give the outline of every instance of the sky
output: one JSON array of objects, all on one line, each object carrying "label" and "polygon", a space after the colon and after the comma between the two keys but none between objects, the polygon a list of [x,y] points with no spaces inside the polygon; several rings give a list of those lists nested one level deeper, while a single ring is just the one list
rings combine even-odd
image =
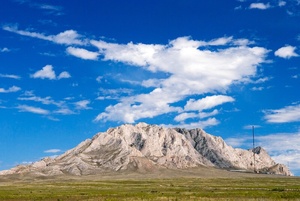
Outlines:
[{"label": "sky", "polygon": [[202,128],[209,133],[221,137],[232,147],[248,149],[252,148],[252,125],[255,129],[255,146],[262,146],[278,162],[286,164],[295,175],[300,175],[300,28],[300,0],[230,0],[226,1],[214,0],[207,1],[201,0],[88,0],[61,1],[57,0],[6,0],[1,2],[0,15],[0,170],[7,169],[19,164],[27,164],[45,157],[55,157],[74,147],[82,141],[108,129],[127,123],[134,124],[141,122],[169,127]]}]

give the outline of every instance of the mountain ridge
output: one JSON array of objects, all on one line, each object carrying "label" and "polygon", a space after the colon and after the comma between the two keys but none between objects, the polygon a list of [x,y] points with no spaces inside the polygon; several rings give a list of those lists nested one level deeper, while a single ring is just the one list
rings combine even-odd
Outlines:
[{"label": "mountain ridge", "polygon": [[[233,170],[255,171],[261,173],[291,176],[292,174],[285,165],[276,163],[267,153],[263,148],[259,147],[250,150],[236,149],[226,144],[222,138],[211,135],[201,129],[167,128],[155,125],[149,125],[145,123],[139,123],[135,125],[127,124],[114,128],[110,128],[105,132],[101,132],[95,135],[92,139],[88,139],[82,142],[74,148],[55,158],[45,158],[39,161],[29,165],[21,165],[8,170],[0,171],[0,175],[21,174],[31,174],[43,176],[66,175],[87,175],[110,171],[116,172],[127,171],[150,172],[159,169],[184,169],[202,167],[217,168]],[[255,167],[253,160],[253,151],[255,152]]]}]

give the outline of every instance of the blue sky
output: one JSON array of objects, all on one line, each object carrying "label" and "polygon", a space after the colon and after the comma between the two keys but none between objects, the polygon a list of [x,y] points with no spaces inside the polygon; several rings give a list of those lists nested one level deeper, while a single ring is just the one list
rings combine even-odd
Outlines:
[{"label": "blue sky", "polygon": [[280,0],[254,1],[248,0],[212,1],[194,0],[185,1],[173,0],[131,0],[127,1],[115,0],[66,1],[6,0],[0,6],[0,103],[0,170],[38,160],[44,157],[58,155],[97,133],[122,124],[144,122],[172,127],[203,128],[209,133],[222,137],[233,147],[251,148],[251,125],[255,126],[256,144],[264,147],[276,161],[288,165],[296,175],[300,175],[300,69],[300,0]]}]

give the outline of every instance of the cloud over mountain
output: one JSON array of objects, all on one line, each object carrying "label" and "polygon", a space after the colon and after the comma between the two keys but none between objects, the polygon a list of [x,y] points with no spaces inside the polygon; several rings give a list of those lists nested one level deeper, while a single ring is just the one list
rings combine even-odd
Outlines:
[{"label": "cloud over mountain", "polygon": [[[148,118],[172,112],[182,112],[183,108],[171,106],[176,102],[181,101],[192,95],[199,95],[209,93],[224,93],[233,83],[242,83],[244,79],[255,75],[258,66],[265,61],[268,50],[261,47],[249,47],[247,42],[241,43],[242,39],[234,39],[230,37],[217,38],[207,42],[194,40],[188,37],[181,37],[171,41],[167,45],[132,43],[125,44],[109,43],[102,41],[91,41],[92,44],[99,48],[99,53],[104,56],[103,60],[110,60],[116,62],[120,62],[139,67],[151,72],[163,72],[168,74],[169,76],[163,79],[155,80],[151,79],[143,81],[143,85],[150,88],[154,88],[150,93],[137,95],[129,97],[122,98],[118,104],[107,107],[105,111],[97,116],[96,121],[105,120],[119,121],[132,123],[141,118]],[[219,96],[221,98],[226,96]],[[231,102],[232,100],[224,102]]]}]

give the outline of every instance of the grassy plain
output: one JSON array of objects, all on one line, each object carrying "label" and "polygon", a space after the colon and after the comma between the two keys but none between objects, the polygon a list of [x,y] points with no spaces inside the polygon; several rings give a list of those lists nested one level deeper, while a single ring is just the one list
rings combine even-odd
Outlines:
[{"label": "grassy plain", "polygon": [[155,177],[145,174],[121,176],[114,177],[109,175],[104,177],[97,177],[97,176],[43,179],[28,179],[16,180],[0,179],[0,200],[13,201],[39,200],[56,201],[66,201],[87,200],[91,201],[114,200],[184,200],[266,200],[300,200],[300,177],[285,177],[239,173],[226,173],[226,175],[217,177],[186,174],[170,175],[165,176],[157,175]]}]

